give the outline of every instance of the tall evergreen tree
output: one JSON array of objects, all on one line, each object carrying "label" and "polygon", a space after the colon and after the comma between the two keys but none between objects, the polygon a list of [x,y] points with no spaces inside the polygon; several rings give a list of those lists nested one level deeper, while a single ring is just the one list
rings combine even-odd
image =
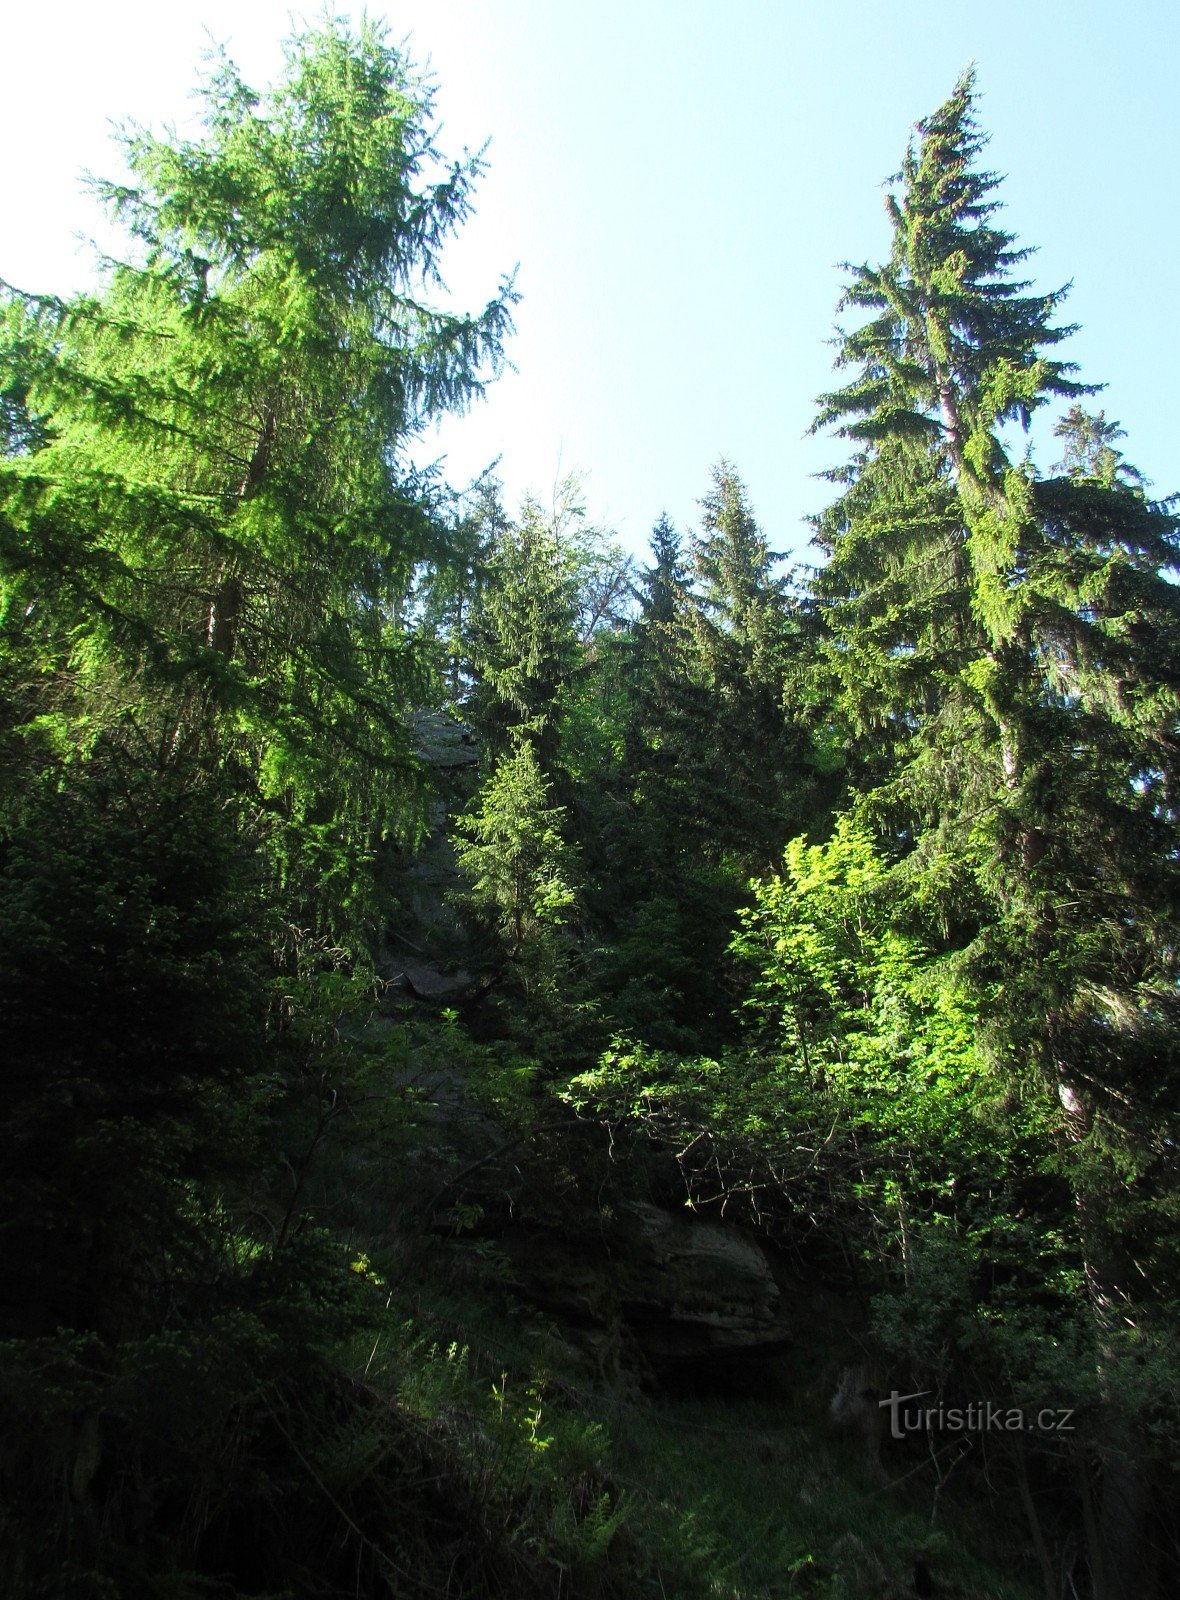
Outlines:
[{"label": "tall evergreen tree", "polygon": [[732,667],[749,683],[775,688],[781,681],[781,655],[784,631],[784,583],[773,575],[776,558],[751,512],[744,486],[730,464],[723,460],[713,469],[713,485],[702,501],[702,532],[691,550],[702,618],[713,626],[703,631],[707,649],[715,660],[727,652],[733,659]]},{"label": "tall evergreen tree", "polygon": [[723,982],[724,951],[732,921],[735,888],[733,871],[722,863],[727,786],[716,755],[716,708],[703,667],[695,630],[690,566],[682,538],[664,514],[652,528],[650,566],[642,567],[635,593],[639,608],[626,637],[623,678],[625,689],[619,759],[607,800],[599,909],[606,931],[601,973],[617,1023],[660,1044],[681,1045],[727,1030],[732,1000]]},{"label": "tall evergreen tree", "polygon": [[[205,130],[192,142],[126,135],[131,184],[104,192],[133,239],[101,290],[66,301],[4,291],[0,345],[5,446],[0,462],[0,1011],[7,1048],[0,1333],[37,1341],[8,1356],[26,1378],[4,1384],[0,1547],[12,1593],[186,1591],[232,1563],[233,1524],[268,1478],[269,1409],[301,1370],[327,1389],[323,1351],[347,1326],[348,1265],[301,1213],[306,1160],[282,1132],[310,1099],[321,1122],[347,1093],[345,1063],[328,1041],[350,988],[341,943],[362,957],[371,855],[384,834],[413,832],[418,789],[406,724],[418,673],[402,607],[433,518],[407,448],[425,420],[476,395],[508,325],[510,291],[472,318],[429,307],[440,248],[467,211],[478,164],[437,164],[428,91],[375,27],[329,23],[291,43],[282,80],[263,100],[223,61],[205,87]],[[199,1549],[216,1515],[229,1543]]]},{"label": "tall evergreen tree", "polygon": [[539,1007],[559,1010],[568,973],[571,941],[567,930],[576,915],[576,852],[562,839],[568,823],[563,809],[551,804],[551,787],[541,769],[534,742],[519,732],[510,749],[500,756],[469,810],[459,819],[455,851],[467,885],[460,898],[468,911],[495,943],[495,964],[512,972],[518,1006],[523,1002],[526,1024],[537,1027]]},{"label": "tall evergreen tree", "polygon": [[688,581],[682,540],[666,513],[662,513],[653,528],[650,540],[652,566],[642,570],[640,578],[640,613],[637,630],[641,636],[656,627],[665,626],[674,621],[682,604]]},{"label": "tall evergreen tree", "polygon": [[743,483],[724,459],[714,468],[712,488],[702,501],[702,532],[691,547],[696,583],[692,622],[702,677],[710,692],[709,718],[718,803],[717,846],[734,849],[753,868],[764,867],[796,828],[808,743],[787,706],[787,682],[799,639],[785,580],[773,572],[778,559],[752,515]]},{"label": "tall evergreen tree", "polygon": [[100,725],[161,770],[183,760],[226,762],[284,830],[277,843],[289,870],[302,856],[310,886],[347,872],[343,861],[407,819],[410,762],[405,715],[415,676],[401,609],[415,565],[428,549],[428,512],[406,448],[426,419],[469,402],[498,360],[513,294],[506,288],[476,316],[431,309],[426,298],[444,243],[468,212],[479,162],[443,165],[433,148],[430,92],[370,23],[354,35],[333,24],[290,45],[283,81],[262,99],[222,60],[205,85],[205,131],[194,141],[165,141],[134,127],[123,136],[131,184],[100,189],[135,244],[98,295],[62,301],[5,291],[2,366],[19,379],[37,435],[0,466],[0,539],[8,646],[19,655],[31,636],[47,670],[31,678],[9,714],[83,746]]},{"label": "tall evergreen tree", "polygon": [[559,739],[558,701],[583,659],[577,626],[579,603],[576,567],[561,528],[545,516],[538,502],[528,497],[518,522],[498,525],[487,555],[484,581],[473,611],[471,644],[473,684],[470,711],[494,762],[523,735],[536,747],[543,772],[553,776]]},{"label": "tall evergreen tree", "polygon": [[639,611],[632,626],[629,671],[631,702],[626,735],[625,768],[633,802],[646,817],[684,839],[687,831],[701,847],[705,841],[697,836],[707,823],[693,797],[708,759],[703,734],[709,722],[708,690],[697,667],[692,623],[691,576],[681,537],[664,514],[653,527],[650,547],[653,565],[642,570],[638,590]]},{"label": "tall evergreen tree", "polygon": [[[818,524],[819,543],[830,559],[817,584],[839,644],[830,656],[846,710],[859,730],[877,729],[887,744],[905,747],[917,727],[970,722],[974,708],[963,703],[962,674],[975,638],[971,584],[986,556],[983,507],[996,505],[1008,465],[997,430],[1014,419],[1027,426],[1033,412],[1053,396],[1083,393],[1069,365],[1044,355],[1072,331],[1051,322],[1064,291],[1038,296],[1011,274],[1031,255],[995,224],[997,179],[974,165],[986,141],[973,118],[973,72],[966,72],[945,104],[918,126],[903,163],[901,192],[886,199],[894,239],[888,263],[855,267],[841,307],[866,316],[843,337],[836,364],[856,370],[851,383],[822,397],[817,426],[834,425],[859,448],[852,466],[833,475],[848,486]],[[909,770],[912,779],[922,778],[920,757]]]},{"label": "tall evergreen tree", "polygon": [[[1168,1177],[1162,1122],[1176,1098],[1174,929],[1180,906],[1174,791],[1179,686],[1177,592],[1166,576],[1176,553],[1176,522],[1110,454],[1110,425],[1070,412],[1066,476],[1040,479],[1028,461],[1010,461],[1001,430],[1055,399],[1085,392],[1051,351],[1069,331],[1051,321],[1061,293],[1037,296],[1011,274],[1027,256],[996,224],[995,176],[974,169],[981,147],[967,74],[907,152],[900,195],[889,200],[895,247],[886,266],[857,268],[844,303],[870,315],[844,338],[840,360],[857,375],[823,401],[820,423],[834,423],[859,447],[841,495],[819,525],[831,559],[817,586],[831,634],[827,652],[845,718],[883,780],[870,802],[907,858],[901,869],[924,910],[963,946],[996,1058],[1018,1077],[1029,1067],[1060,1105],[1062,1153],[1075,1174],[1075,1217],[1103,1368],[1128,1373],[1118,1316],[1133,1318],[1146,1339],[1171,1286],[1132,1268],[1125,1231],[1145,1227],[1140,1260],[1164,1261],[1147,1217]],[[1144,1594],[1148,1482],[1127,1404],[1112,1394],[1111,1446],[1104,1451],[1103,1548],[1094,1552],[1096,1584],[1102,1595]],[[1140,1174],[1131,1190],[1118,1175],[1129,1162]]]},{"label": "tall evergreen tree", "polygon": [[641,575],[628,655],[628,701],[618,799],[631,823],[617,832],[613,874],[615,947],[606,964],[618,988],[618,1014],[625,1025],[663,1043],[682,1045],[732,1032],[734,1000],[725,955],[735,913],[752,872],[766,867],[802,820],[801,796],[807,780],[808,741],[787,703],[787,678],[797,662],[798,638],[785,583],[773,573],[776,559],[750,511],[744,488],[731,466],[722,462],[704,502],[702,534],[687,550],[665,516],[652,532],[652,563]]}]

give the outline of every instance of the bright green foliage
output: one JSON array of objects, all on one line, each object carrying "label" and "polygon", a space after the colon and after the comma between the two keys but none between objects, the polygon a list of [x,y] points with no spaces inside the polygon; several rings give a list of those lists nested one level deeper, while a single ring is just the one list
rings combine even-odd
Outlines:
[{"label": "bright green foliage", "polygon": [[427,546],[428,518],[404,452],[422,422],[477,395],[481,369],[498,362],[511,296],[507,288],[476,317],[432,310],[425,300],[443,243],[467,213],[478,162],[441,165],[431,143],[431,96],[372,24],[354,36],[335,23],[290,45],[284,80],[261,100],[223,60],[205,84],[205,134],[192,143],[162,141],[134,127],[123,136],[134,185],[99,189],[135,240],[131,259],[111,267],[102,295],[61,302],[8,293],[1,362],[21,374],[38,435],[0,467],[0,534],[7,648],[37,653],[41,671],[16,692],[11,715],[84,749],[108,728],[156,770],[190,759],[218,759],[255,791],[284,834],[279,853],[347,897],[343,878],[382,834],[405,827],[412,788],[405,718],[417,676],[399,608]]},{"label": "bright green foliage", "polygon": [[967,466],[983,480],[1003,458],[991,429],[1012,419],[1024,423],[1052,395],[1074,396],[1087,390],[1070,377],[1073,367],[1043,354],[1072,331],[1049,321],[1065,291],[1029,296],[1029,284],[1011,276],[1032,252],[1014,247],[1013,236],[995,226],[997,176],[974,167],[986,142],[973,116],[974,74],[968,70],[936,113],[920,122],[899,174],[903,190],[888,197],[887,208],[895,236],[888,264],[855,268],[842,307],[870,313],[865,323],[846,335],[839,364],[860,369],[852,384],[823,397],[820,423],[837,422],[845,436],[874,445],[893,438],[936,442],[957,474]]},{"label": "bright green foliage", "polygon": [[786,847],[782,872],[756,884],[733,942],[749,994],[747,1039],[719,1056],[675,1056],[621,1040],[564,1092],[577,1107],[635,1127],[653,1144],[674,1152],[689,1204],[745,1217],[788,1248],[822,1263],[834,1251],[848,1261],[861,1291],[879,1295],[879,1331],[895,1360],[917,1364],[924,1380],[950,1381],[953,1361],[969,1359],[977,1382],[1071,1399],[1060,1339],[1085,1352],[1088,1340],[1071,1325],[1080,1279],[1080,1256],[1068,1235],[1069,1191],[1054,1173],[1054,1109],[995,1072],[978,1029],[975,999],[956,962],[934,951],[904,925],[903,888],[863,823],[844,815],[826,845],[795,839]]},{"label": "bright green foliage", "polygon": [[845,713],[862,736],[863,757],[875,770],[909,756],[908,804],[928,811],[930,789],[948,786],[965,808],[978,804],[974,773],[963,766],[931,773],[920,751],[934,741],[976,744],[990,740],[985,718],[1001,718],[1002,710],[965,671],[983,646],[978,625],[1011,592],[995,570],[1013,550],[1014,519],[1004,497],[1009,487],[1020,496],[1021,471],[1010,469],[996,430],[1005,422],[1028,419],[1053,396],[1083,393],[1068,365],[1043,355],[1071,331],[1050,321],[1063,293],[1032,295],[1011,274],[1029,255],[995,224],[997,178],[973,167],[985,141],[974,122],[970,72],[935,114],[919,124],[901,171],[902,192],[887,199],[895,239],[888,264],[856,267],[841,306],[869,315],[844,335],[837,363],[857,373],[848,385],[823,397],[816,426],[833,425],[859,447],[851,467],[832,475],[848,487],[818,522],[819,542],[830,558],[816,585],[834,634],[830,658]]},{"label": "bright green foliage", "polygon": [[[872,804],[898,840],[917,849],[907,872],[924,903],[945,926],[993,923],[1009,950],[1009,985],[1019,972],[1050,980],[1049,942],[1072,969],[1060,992],[1078,985],[1077,956],[1110,917],[1093,905],[1095,856],[1106,858],[1100,874],[1124,893],[1140,862],[1156,863],[1130,943],[1172,876],[1166,804],[1177,710],[1175,590],[1165,577],[1174,551],[1174,524],[1108,456],[1110,424],[1070,412],[1071,476],[1046,480],[1008,464],[996,430],[1056,396],[1079,392],[1065,366],[1043,355],[1063,334],[1048,321],[1059,296],[1031,297],[1007,276],[1024,254],[993,224],[995,179],[971,169],[982,142],[972,120],[969,77],[920,132],[905,162],[903,195],[890,201],[896,244],[887,268],[858,270],[848,303],[876,311],[873,321],[847,336],[841,359],[860,371],[854,383],[826,398],[821,418],[864,442],[841,497],[821,521],[821,537],[832,557],[818,583],[839,707],[878,786]],[[1080,905],[1076,943],[1056,940],[1057,906]],[[1045,1015],[1045,995],[1014,1006],[1009,986],[1002,1002],[1009,1015]],[[1129,969],[1108,943],[1102,960],[1110,971]]]},{"label": "bright green foliage", "polygon": [[[733,948],[749,975],[748,1013],[757,1027],[755,1098],[794,1098],[792,1117],[828,1125],[828,1145],[818,1167],[845,1192],[833,1200],[846,1228],[861,1230],[871,1218],[878,1264],[907,1268],[917,1224],[948,1230],[968,1262],[974,1262],[978,1240],[987,1239],[994,1257],[1009,1254],[999,1235],[1007,1207],[1019,1209],[1021,1190],[1050,1165],[1052,1119],[1045,1108],[1004,1086],[982,1045],[976,1001],[958,963],[931,950],[902,924],[901,887],[863,824],[843,815],[826,845],[812,845],[800,837],[787,845],[782,873],[754,885],[754,905],[741,913]],[[1049,1227],[1044,1238],[1031,1229],[1024,1246],[1051,1273],[1060,1271]],[[964,1317],[987,1291],[970,1266]],[[773,1123],[765,1121],[761,1138],[773,1148]]]},{"label": "bright green foliage", "polygon": [[912,1096],[910,1114],[936,1121],[939,1095],[962,1096],[983,1071],[967,996],[950,971],[933,960],[918,939],[894,926],[897,891],[866,827],[843,815],[826,845],[810,845],[803,836],[790,842],[784,854],[782,872],[754,885],[754,905],[739,913],[740,927],[732,949],[751,969],[748,1008],[774,1047],[794,1057],[818,1081],[831,1081],[862,1092]]},{"label": "bright green foliage", "polygon": [[[1165,1206],[1174,1185],[1166,1130],[1180,1101],[1175,1040],[1178,1011],[1174,929],[1180,909],[1180,849],[1174,804],[1180,701],[1180,593],[1172,581],[1178,525],[1169,507],[1148,502],[1139,477],[1113,448],[1117,427],[1075,405],[1057,432],[1066,440],[1065,477],[1039,478],[1030,459],[1013,464],[1000,430],[1055,399],[1087,392],[1048,353],[1068,331],[1050,321],[1060,295],[1032,296],[1010,274],[1024,256],[993,223],[995,178],[972,169],[980,148],[968,76],[920,132],[902,170],[903,194],[890,201],[895,247],[886,267],[858,269],[845,302],[873,315],[844,339],[841,359],[858,377],[823,401],[822,415],[860,445],[841,497],[819,524],[832,559],[818,584],[838,702],[868,780],[861,805],[887,836],[906,913],[955,946],[987,1056],[1022,1093],[1034,1084],[1074,1193],[1042,1197],[1042,1235],[1060,1240],[1040,1264],[1046,1281],[1084,1260],[1092,1360],[1117,1377],[1108,1390],[1100,1543],[1114,1578],[1097,1586],[1105,1596],[1140,1592],[1152,1455],[1137,1431],[1164,1391],[1145,1405],[1132,1370],[1158,1368],[1176,1284]],[[1124,1330],[1137,1329],[1132,1369]]]},{"label": "bright green foliage", "polygon": [[342,1524],[314,1528],[321,1492],[302,1489],[311,1414],[338,1427],[347,1380],[324,1355],[351,1328],[358,1285],[341,1242],[321,1233],[308,1215],[306,1171],[347,1089],[342,1013],[373,1005],[362,938],[371,928],[373,854],[382,839],[416,834],[423,805],[406,729],[423,680],[403,614],[416,565],[436,544],[429,490],[407,465],[414,430],[477,394],[508,326],[509,290],[474,318],[429,308],[439,249],[467,211],[478,164],[440,165],[431,148],[430,94],[375,28],[328,24],[292,43],[282,83],[261,100],[222,62],[207,83],[205,132],[191,144],[126,134],[132,187],[102,191],[133,234],[127,262],[110,264],[102,291],[64,303],[5,290],[0,318],[0,779],[0,1012],[7,1051],[1,1334],[23,1341],[6,1353],[2,1427],[3,1585],[11,1593],[261,1593],[305,1560],[284,1538],[299,1528],[320,1567]]},{"label": "bright green foliage", "polygon": [[[1177,1434],[1171,1342],[1180,1290],[1174,1128],[1180,1104],[1179,520],[1123,456],[1118,424],[1083,409],[1051,295],[1016,277],[1028,255],[1001,226],[968,75],[916,133],[889,201],[889,260],[851,269],[837,387],[820,407],[854,452],[815,531],[828,561],[804,595],[782,573],[733,466],[717,464],[694,539],[659,520],[643,571],[587,520],[576,483],[508,518],[491,479],[458,496],[409,465],[418,430],[478,395],[509,327],[510,285],[473,317],[433,307],[441,248],[468,211],[479,159],[448,166],[433,151],[431,93],[376,28],[329,22],[293,42],[278,89],[260,98],[222,61],[207,78],[205,131],[191,143],[126,133],[131,186],[101,191],[132,237],[98,293],[64,302],[3,290],[0,318],[0,1030],[14,1065],[4,1101],[0,1297],[0,1580],[15,1593],[229,1593],[618,1595],[903,1592],[917,1550],[972,1594],[949,1537],[895,1513],[926,1471],[1026,1516],[1046,1589],[1133,1600],[1150,1594],[1145,1553],[1166,1539],[1162,1474]],[[535,1352],[584,1383],[630,1376],[641,1316],[560,1258],[591,1232],[628,1249],[637,1205],[675,1196],[772,1239],[810,1287],[863,1306],[862,1337],[923,1388],[1077,1408],[1077,1442],[989,1441],[976,1462],[916,1446],[884,1497],[817,1482],[817,1417],[793,1419],[783,1528],[721,1450],[713,1505],[685,1511],[680,1565],[650,1545],[669,1513],[614,1481],[605,1435],[550,1403]],[[515,1353],[431,1349],[389,1321],[471,1293]],[[1009,429],[1064,401],[1052,476],[1011,454]],[[712,1353],[730,1317],[670,1316],[676,1348]],[[822,1335],[804,1385],[768,1357],[793,1406],[824,1410]],[[650,1340],[648,1377],[719,1381]],[[848,1534],[848,1506],[872,1506],[873,1539]],[[654,1437],[672,1416],[665,1397],[646,1408]]]},{"label": "bright green foliage", "polygon": [[561,952],[566,942],[563,932],[574,913],[573,855],[562,839],[563,810],[549,804],[550,786],[543,775],[533,743],[524,737],[499,762],[482,787],[470,811],[459,820],[455,846],[458,863],[469,883],[464,899],[479,919],[489,924],[500,941],[508,960],[516,965],[526,993],[552,988],[559,981]]}]

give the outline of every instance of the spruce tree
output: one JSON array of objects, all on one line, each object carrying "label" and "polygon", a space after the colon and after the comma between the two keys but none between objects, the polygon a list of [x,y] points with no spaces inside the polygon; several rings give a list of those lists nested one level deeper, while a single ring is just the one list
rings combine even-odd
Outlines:
[{"label": "spruce tree", "polygon": [[1171,1193],[1161,1129],[1177,1098],[1175,926],[1180,894],[1174,803],[1180,606],[1167,574],[1175,558],[1177,521],[1113,455],[1111,425],[1074,407],[1065,423],[1066,474],[1042,479],[1028,459],[1011,461],[1002,429],[1055,400],[1086,392],[1052,351],[1070,330],[1052,321],[1062,293],[1036,295],[1012,275],[1028,254],[996,225],[996,178],[974,166],[981,149],[968,74],[941,109],[920,125],[889,207],[895,240],[888,264],[856,269],[844,303],[869,315],[844,337],[839,358],[856,376],[823,400],[820,423],[833,423],[858,446],[838,500],[819,522],[830,560],[817,585],[837,703],[876,787],[867,803],[897,855],[916,911],[962,952],[994,1059],[1017,1082],[1059,1101],[1061,1158],[1074,1174],[1076,1244],[1084,1265],[1099,1363],[1113,1379],[1100,1547],[1093,1555],[1098,1593],[1143,1593],[1149,1475],[1127,1379],[1125,1319],[1135,1321],[1147,1349],[1175,1283],[1152,1211]]},{"label": "spruce tree", "polygon": [[651,536],[652,564],[643,571],[637,591],[640,610],[630,630],[625,734],[616,811],[628,816],[628,826],[616,825],[615,866],[611,873],[613,948],[605,963],[619,1021],[659,1043],[686,1046],[732,1033],[734,1001],[725,954],[735,914],[752,872],[765,869],[802,819],[801,797],[809,779],[808,740],[788,700],[788,681],[798,662],[800,638],[785,582],[774,571],[776,559],[749,508],[744,487],[730,464],[721,462],[703,504],[702,533],[687,549],[665,516],[658,521]]},{"label": "spruce tree", "polygon": [[724,818],[724,778],[716,758],[715,710],[694,632],[690,565],[683,538],[663,514],[651,530],[651,564],[641,569],[636,590],[638,611],[625,637],[620,753],[603,813],[605,846],[597,907],[608,936],[602,945],[601,979],[617,1024],[660,1045],[691,1047],[692,1041],[726,1031],[731,1000],[721,978],[734,901],[733,871],[723,865],[719,831]]},{"label": "spruce tree", "polygon": [[639,599],[641,609],[636,630],[640,637],[657,627],[666,626],[675,620],[688,584],[688,576],[682,539],[666,514],[662,513],[652,529],[650,540],[651,567],[643,569],[640,576]]},{"label": "spruce tree", "polygon": [[459,819],[455,847],[457,861],[468,883],[460,898],[470,913],[496,939],[498,959],[507,962],[516,974],[526,1003],[545,997],[553,1001],[561,988],[562,968],[568,955],[566,927],[575,914],[574,853],[561,837],[567,821],[564,811],[551,803],[551,786],[544,777],[533,741],[520,732],[498,760],[468,811]]},{"label": "spruce tree", "polygon": [[710,754],[701,771],[715,782],[717,850],[733,849],[751,869],[764,868],[798,824],[800,791],[804,783],[808,742],[788,708],[787,684],[800,639],[785,579],[775,575],[776,556],[753,516],[744,486],[730,464],[723,460],[714,468],[712,488],[702,501],[702,532],[691,547],[695,586],[690,615],[701,676],[709,691]]},{"label": "spruce tree", "polygon": [[[1065,291],[1036,295],[1012,273],[1032,254],[997,225],[996,175],[974,167],[986,141],[973,118],[973,72],[966,72],[943,107],[918,125],[899,174],[903,189],[886,200],[894,241],[888,263],[855,267],[840,306],[865,317],[841,338],[836,365],[856,371],[852,382],[822,397],[816,427],[832,425],[858,447],[852,464],[832,475],[847,487],[818,522],[818,541],[829,560],[816,585],[837,642],[829,654],[843,708],[856,728],[903,752],[917,728],[949,727],[957,740],[976,712],[964,699],[961,679],[976,637],[973,606],[987,541],[980,513],[1001,498],[1008,463],[997,430],[1013,420],[1027,426],[1033,412],[1054,396],[1084,393],[1068,365],[1045,355],[1072,331],[1051,321]],[[917,753],[908,765],[914,804],[929,787]]]},{"label": "spruce tree", "polygon": [[486,558],[483,583],[472,611],[470,713],[494,763],[524,736],[536,747],[542,770],[552,778],[556,766],[559,737],[559,699],[581,665],[582,655],[577,627],[579,600],[576,567],[562,521],[546,518],[538,502],[530,497],[525,500],[519,522],[497,524]]},{"label": "spruce tree", "polygon": [[773,690],[781,680],[781,653],[784,631],[784,586],[772,570],[777,560],[750,509],[745,488],[730,464],[723,460],[713,469],[713,485],[702,501],[702,532],[691,548],[699,602],[699,615],[712,626],[701,629],[707,652],[717,660],[727,653],[733,658],[723,672],[736,671],[751,684],[768,685]]},{"label": "spruce tree", "polygon": [[639,611],[631,628],[629,668],[630,698],[624,765],[631,799],[647,822],[683,840],[687,834],[701,847],[710,824],[696,797],[709,759],[704,731],[709,721],[708,690],[700,672],[692,625],[691,576],[682,538],[664,514],[653,527],[650,546],[652,566],[642,569],[638,591]]}]

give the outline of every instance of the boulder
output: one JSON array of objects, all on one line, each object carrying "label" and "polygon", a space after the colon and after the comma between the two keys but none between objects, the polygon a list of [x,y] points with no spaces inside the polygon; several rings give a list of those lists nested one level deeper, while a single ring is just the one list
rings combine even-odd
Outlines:
[{"label": "boulder", "polygon": [[608,1329],[619,1345],[636,1349],[651,1367],[773,1349],[784,1343],[788,1332],[781,1294],[769,1261],[757,1242],[733,1224],[703,1219],[688,1211],[680,1215],[645,1202],[623,1204],[599,1237],[572,1241],[554,1233],[512,1232],[502,1242],[513,1265],[518,1293],[557,1321],[573,1339],[595,1338]]},{"label": "boulder", "polygon": [[631,1203],[622,1213],[632,1226],[616,1283],[623,1317],[641,1345],[652,1357],[696,1357],[709,1351],[728,1352],[780,1343],[786,1335],[780,1292],[767,1257],[756,1241],[731,1224],[702,1219],[690,1212],[672,1213],[647,1203]]},{"label": "boulder", "polygon": [[470,988],[472,980],[470,974],[462,970],[447,970],[426,960],[407,960],[397,961],[387,958],[382,964],[382,971],[389,989],[395,992],[409,993],[419,1000],[442,1001],[462,997]]}]

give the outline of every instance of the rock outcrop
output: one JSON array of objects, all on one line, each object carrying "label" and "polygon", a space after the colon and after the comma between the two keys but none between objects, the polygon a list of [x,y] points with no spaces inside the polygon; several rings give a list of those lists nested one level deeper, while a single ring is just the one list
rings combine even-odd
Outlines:
[{"label": "rock outcrop", "polygon": [[660,1373],[681,1364],[772,1350],[784,1344],[789,1333],[782,1296],[768,1257],[756,1241],[734,1225],[671,1212],[646,1202],[628,1202],[621,1206],[599,1237],[583,1239],[575,1249],[567,1237],[535,1232],[510,1233],[500,1242],[510,1258],[520,1296],[554,1319],[571,1343],[583,1349],[598,1367],[604,1365],[603,1351],[612,1345],[628,1363],[637,1355],[646,1369]]}]

